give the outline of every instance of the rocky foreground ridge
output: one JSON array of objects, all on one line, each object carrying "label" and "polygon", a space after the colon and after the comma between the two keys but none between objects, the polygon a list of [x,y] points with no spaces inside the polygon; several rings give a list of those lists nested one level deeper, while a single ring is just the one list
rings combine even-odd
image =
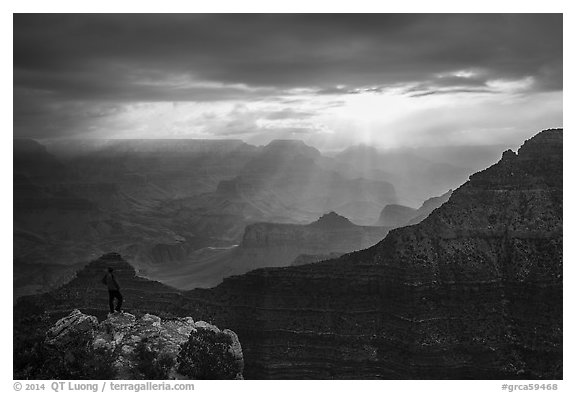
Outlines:
[{"label": "rocky foreground ridge", "polygon": [[[74,354],[70,349],[79,346],[82,339],[87,340],[89,349],[100,351],[108,356],[107,360],[110,362],[112,375],[117,379],[168,379],[190,379],[179,372],[181,346],[188,341],[190,336],[199,337],[206,331],[227,336],[226,350],[236,371],[234,378],[241,379],[244,366],[242,348],[237,335],[227,328],[221,331],[218,327],[203,321],[194,322],[191,317],[164,319],[154,315],[146,314],[139,318],[129,313],[113,313],[101,322],[94,316],[85,314],[76,309],[67,316],[57,321],[46,333],[45,345],[63,352],[67,361],[73,362]],[[208,351],[217,352],[218,343],[208,342]]]}]

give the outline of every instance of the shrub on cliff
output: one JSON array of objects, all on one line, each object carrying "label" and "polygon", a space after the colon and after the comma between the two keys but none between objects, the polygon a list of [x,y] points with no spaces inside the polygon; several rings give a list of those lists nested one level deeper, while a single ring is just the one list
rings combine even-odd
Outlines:
[{"label": "shrub on cliff", "polygon": [[198,328],[196,331],[192,331],[189,336],[188,341],[181,345],[181,348],[177,358],[178,364],[178,372],[191,378],[196,379],[234,379],[239,372],[241,372],[233,355],[229,350],[232,340],[229,336],[221,332],[217,332],[207,329]]},{"label": "shrub on cliff", "polygon": [[137,367],[138,371],[141,372],[145,379],[157,380],[168,379],[171,370],[175,363],[174,359],[165,353],[159,353],[150,348],[148,341],[145,337],[136,347],[135,352],[135,356],[138,360]]}]

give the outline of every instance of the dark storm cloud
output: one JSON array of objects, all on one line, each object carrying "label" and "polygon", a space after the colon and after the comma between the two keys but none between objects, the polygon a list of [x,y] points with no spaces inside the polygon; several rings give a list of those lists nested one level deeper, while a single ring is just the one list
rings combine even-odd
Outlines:
[{"label": "dark storm cloud", "polygon": [[[72,102],[80,100],[133,102],[152,101],[189,101],[250,100],[289,94],[293,89],[302,88],[322,94],[354,94],[406,85],[421,88],[416,94],[434,93],[437,88],[467,90],[484,89],[488,80],[533,78],[532,90],[545,91],[562,90],[562,16],[558,14],[538,15],[370,14],[308,15],[232,15],[100,14],[90,15],[56,14],[31,15],[17,14],[14,18],[14,92],[19,104],[36,103],[44,99]],[[480,78],[438,77],[444,74],[468,69],[482,70]]]},{"label": "dark storm cloud", "polygon": [[[140,70],[192,75],[198,79],[255,86],[292,87],[331,87],[339,84],[354,87],[424,80],[437,73],[469,68],[482,68],[492,77],[515,78],[530,76],[547,78],[546,88],[561,89],[562,35],[562,16],[558,15],[354,15],[15,15],[14,66],[17,74],[34,69],[45,77],[42,88],[56,89],[71,72],[76,77],[75,84],[66,88],[80,89],[84,81],[89,90],[94,89],[94,80],[101,82],[106,77],[129,79]],[[136,90],[135,96],[146,93]]]},{"label": "dark storm cloud", "polygon": [[279,93],[276,89],[263,87],[253,88],[231,85],[196,85],[188,83],[175,83],[169,80],[164,80],[160,74],[155,78],[147,76],[139,80],[136,73],[132,70],[126,74],[100,69],[95,71],[59,73],[51,72],[47,73],[34,70],[20,70],[14,74],[14,80],[15,94],[51,93],[53,99],[124,101],[201,101],[205,102],[224,100],[265,98]]}]

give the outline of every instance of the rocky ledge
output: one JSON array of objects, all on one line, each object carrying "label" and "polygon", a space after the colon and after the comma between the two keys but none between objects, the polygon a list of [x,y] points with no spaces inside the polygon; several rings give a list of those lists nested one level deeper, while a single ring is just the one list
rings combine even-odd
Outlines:
[{"label": "rocky ledge", "polygon": [[232,331],[227,329],[221,330],[217,327],[204,321],[195,322],[191,317],[177,318],[166,320],[154,315],[146,314],[139,318],[129,313],[119,313],[111,314],[101,322],[94,316],[85,314],[76,309],[67,316],[59,320],[47,331],[45,343],[52,348],[63,351],[76,344],[80,337],[87,337],[92,349],[104,351],[109,354],[116,379],[151,379],[141,366],[143,359],[142,353],[150,354],[154,359],[162,359],[162,364],[167,365],[165,375],[169,379],[184,379],[188,378],[178,372],[179,355],[182,345],[188,341],[191,336],[199,335],[204,331],[209,331],[229,337],[228,351],[235,364],[235,369],[240,371],[235,375],[235,379],[243,379],[242,373],[244,366],[244,362],[242,348],[237,335]]}]

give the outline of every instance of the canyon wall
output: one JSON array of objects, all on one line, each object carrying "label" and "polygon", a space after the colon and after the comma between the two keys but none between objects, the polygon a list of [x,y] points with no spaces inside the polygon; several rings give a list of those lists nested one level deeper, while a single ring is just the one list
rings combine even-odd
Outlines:
[{"label": "canyon wall", "polygon": [[186,312],[230,327],[238,333],[245,352],[247,378],[497,378],[557,379],[562,377],[562,130],[546,130],[526,142],[517,154],[508,150],[497,164],[472,176],[469,181],[455,191],[449,200],[419,224],[390,231],[385,239],[369,249],[345,255],[338,259],[288,268],[255,270],[244,275],[229,278],[214,289],[189,291],[184,304]]}]

